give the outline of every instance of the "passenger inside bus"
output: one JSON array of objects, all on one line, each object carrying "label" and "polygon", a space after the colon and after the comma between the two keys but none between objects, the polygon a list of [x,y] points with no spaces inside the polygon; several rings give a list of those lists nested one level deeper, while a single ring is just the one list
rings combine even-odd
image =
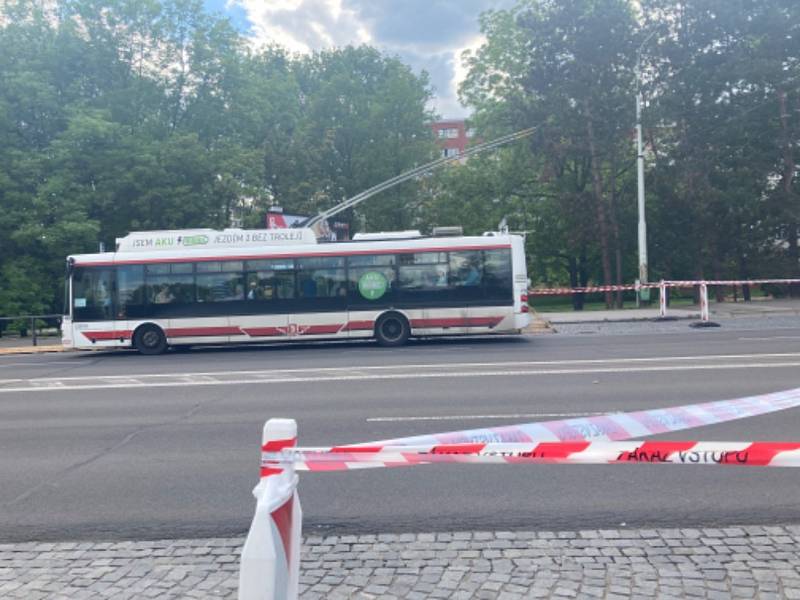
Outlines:
[{"label": "passenger inside bus", "polygon": [[174,301],[174,296],[171,291],[169,284],[161,284],[159,291],[155,294],[154,301],[157,304],[163,304],[170,303]]},{"label": "passenger inside bus", "polygon": [[250,281],[249,286],[247,297],[248,300],[252,300],[261,299],[262,293],[258,286],[258,282],[254,279]]}]

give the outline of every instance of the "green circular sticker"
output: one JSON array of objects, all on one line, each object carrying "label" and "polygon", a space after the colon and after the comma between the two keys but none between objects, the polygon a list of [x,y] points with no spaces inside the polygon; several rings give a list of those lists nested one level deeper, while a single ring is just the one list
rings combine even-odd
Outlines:
[{"label": "green circular sticker", "polygon": [[388,285],[387,278],[381,272],[373,271],[363,273],[358,282],[358,289],[362,296],[368,300],[376,300],[382,297],[386,292]]}]

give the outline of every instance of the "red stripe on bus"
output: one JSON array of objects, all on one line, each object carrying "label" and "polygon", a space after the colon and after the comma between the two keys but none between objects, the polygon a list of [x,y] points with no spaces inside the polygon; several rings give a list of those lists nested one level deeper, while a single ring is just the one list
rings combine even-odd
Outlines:
[{"label": "red stripe on bus", "polygon": [[113,331],[85,331],[79,332],[84,336],[92,341],[99,340],[108,340],[125,339],[131,337],[132,331],[128,330],[115,330]]},{"label": "red stripe on bus", "polygon": [[237,327],[196,327],[194,328],[178,328],[166,329],[165,334],[169,337],[197,337],[212,336],[235,335],[242,335],[241,329]]},{"label": "red stripe on bus", "polygon": [[373,330],[374,326],[374,321],[370,320],[365,320],[363,321],[349,321],[344,327],[341,331],[354,331]]},{"label": "red stripe on bus", "polygon": [[503,319],[503,317],[472,317],[468,319],[468,326],[494,327],[500,323]]},{"label": "red stripe on bus", "polygon": [[285,326],[284,328],[272,327],[256,327],[254,328],[242,328],[242,331],[249,336],[253,337],[258,336],[281,336],[286,335]]},{"label": "red stripe on bus", "polygon": [[432,328],[471,327],[493,327],[502,321],[503,317],[475,317],[469,318],[455,317],[453,318],[412,319],[411,324],[412,328]]},{"label": "red stripe on bus", "polygon": [[409,254],[429,252],[443,252],[454,251],[512,249],[510,245],[469,245],[467,246],[420,248],[389,249],[362,250],[339,252],[312,252],[300,254],[294,253],[223,256],[204,257],[156,258],[137,260],[133,258],[122,260],[94,262],[76,262],[75,266],[102,266],[148,264],[201,262],[247,260],[278,259],[316,257],[327,257],[396,254]]},{"label": "red stripe on bus", "polygon": [[[291,326],[277,327],[249,327],[243,328],[232,326],[218,326],[212,327],[171,328],[165,330],[165,334],[170,338],[191,337],[206,337],[236,335],[246,335],[252,337],[269,337],[292,335]],[[488,327],[495,327],[504,317],[455,317],[449,318],[411,319],[412,328]],[[296,335],[323,335],[351,331],[371,331],[374,326],[374,321],[368,320],[361,321],[350,321],[344,324],[297,325]],[[89,331],[81,332],[86,338],[94,341],[124,339],[131,338],[132,330],[113,330],[111,331]]]},{"label": "red stripe on bus", "polygon": [[329,334],[338,333],[343,327],[343,325],[338,324],[336,325],[316,325],[304,326],[300,325],[299,327],[302,331],[302,335],[314,335]]}]

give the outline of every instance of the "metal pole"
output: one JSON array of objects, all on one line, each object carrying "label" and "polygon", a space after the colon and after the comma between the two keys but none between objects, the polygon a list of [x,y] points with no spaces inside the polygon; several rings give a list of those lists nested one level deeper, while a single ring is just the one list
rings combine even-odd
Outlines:
[{"label": "metal pole", "polygon": [[641,55],[644,47],[657,32],[653,30],[641,44],[636,53],[635,73],[636,81],[636,122],[637,144],[637,181],[638,213],[638,241],[639,263],[639,279],[643,284],[648,283],[647,235],[645,213],[644,168],[644,156],[642,134],[642,109],[641,76]]},{"label": "metal pole", "polygon": [[700,298],[701,320],[703,322],[708,322],[710,318],[709,315],[708,294],[707,283],[700,283]]},{"label": "metal pole", "polygon": [[[639,262],[639,280],[643,283],[648,283],[647,235],[645,213],[644,168],[644,157],[643,148],[641,115],[642,95],[640,90],[637,90],[636,101],[636,120],[637,142],[637,179],[638,201],[638,240]],[[639,77],[638,68],[637,70],[637,81]]]},{"label": "metal pole", "polygon": [[35,317],[31,317],[32,340],[32,346],[37,346],[36,320]]}]

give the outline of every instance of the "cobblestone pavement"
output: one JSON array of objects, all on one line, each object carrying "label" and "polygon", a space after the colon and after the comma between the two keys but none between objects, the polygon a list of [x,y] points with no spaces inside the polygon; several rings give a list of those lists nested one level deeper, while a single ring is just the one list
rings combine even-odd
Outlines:
[{"label": "cobblestone pavement", "polygon": [[[301,573],[301,597],[307,600],[319,598],[482,598],[486,599],[543,598],[800,598],[800,526],[744,527],[690,529],[630,529],[548,532],[470,532],[311,537],[304,540]],[[106,598],[236,598],[240,538],[135,542],[36,543],[0,545],[0,598],[19,600]]]}]

